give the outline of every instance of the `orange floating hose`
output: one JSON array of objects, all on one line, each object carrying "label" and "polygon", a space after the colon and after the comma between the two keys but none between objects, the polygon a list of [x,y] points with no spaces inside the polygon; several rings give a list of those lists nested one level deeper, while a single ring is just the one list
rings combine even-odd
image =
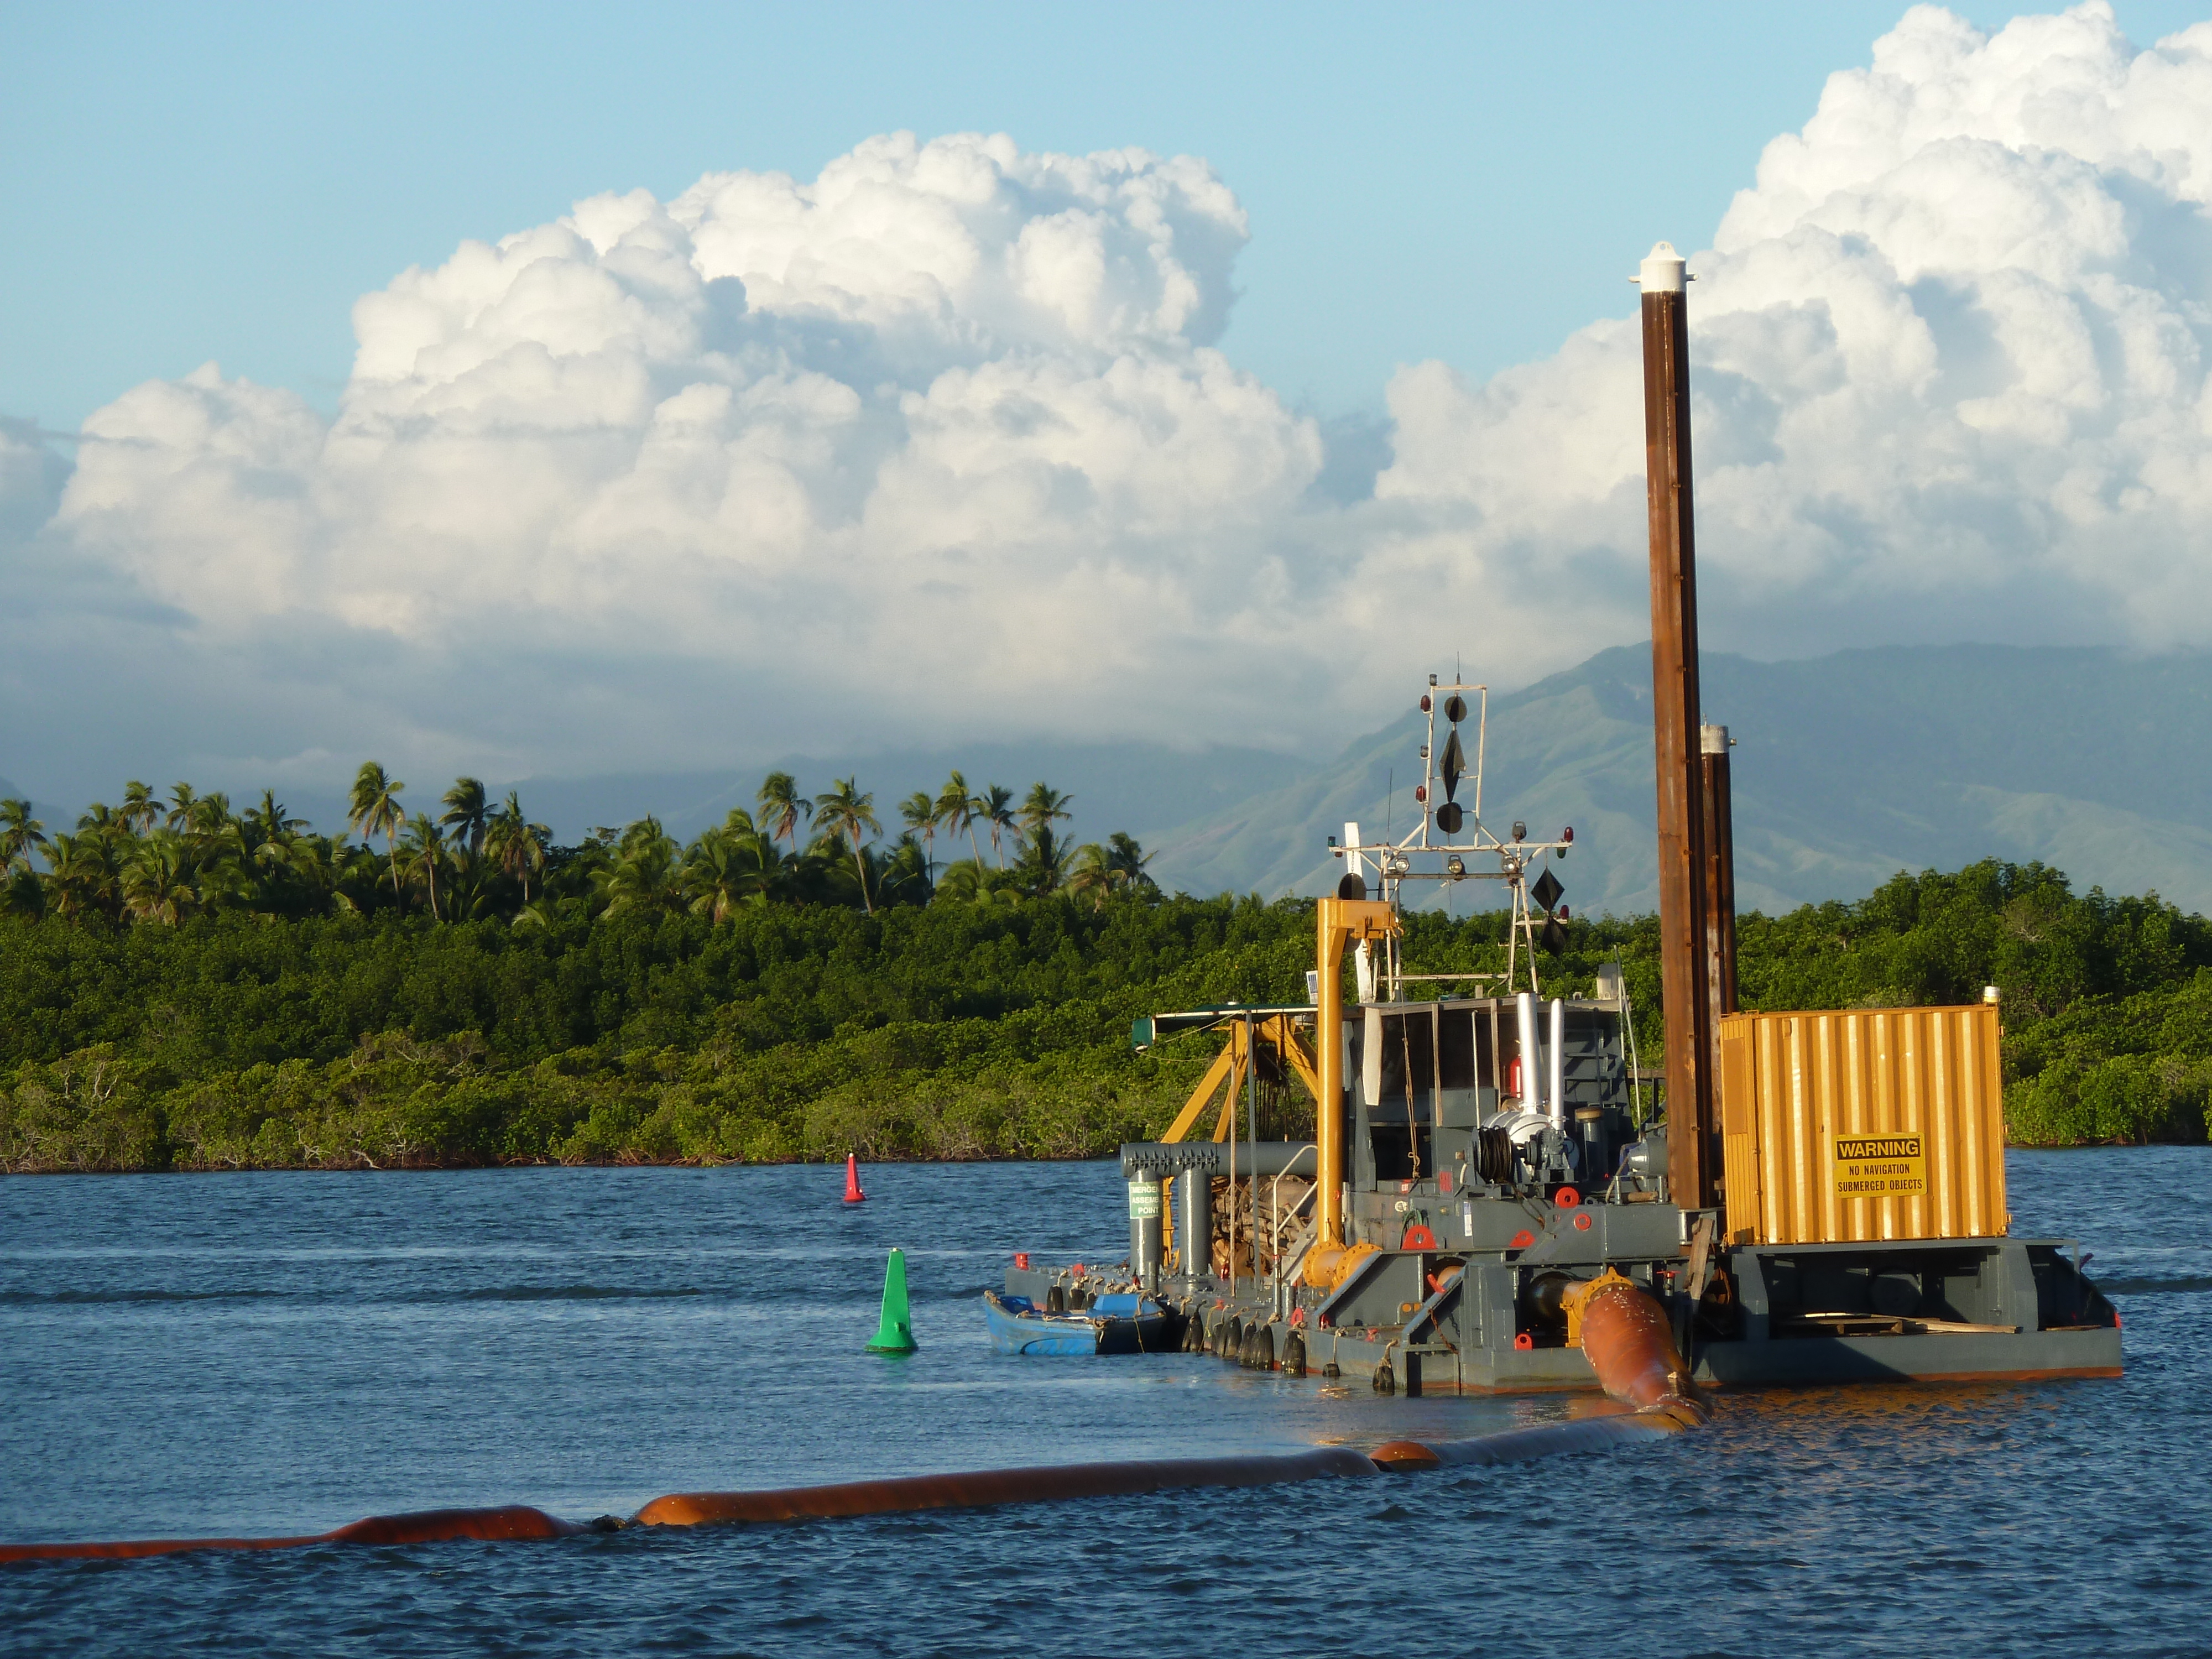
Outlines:
[{"label": "orange floating hose", "polygon": [[1348,1448],[1326,1447],[1302,1453],[1201,1459],[1108,1462],[899,1478],[774,1491],[670,1494],[650,1502],[635,1516],[638,1524],[687,1526],[712,1522],[775,1522],[947,1508],[974,1507],[1208,1487],[1258,1486],[1334,1476],[1371,1476],[1376,1466],[1367,1455]]},{"label": "orange floating hose", "polygon": [[533,1507],[516,1504],[485,1509],[435,1510],[364,1519],[320,1534],[246,1539],[196,1538],[108,1542],[0,1545],[0,1563],[47,1559],[129,1559],[204,1550],[272,1550],[324,1543],[406,1544],[469,1539],[491,1540],[547,1539],[573,1535],[590,1528],[549,1515]]}]

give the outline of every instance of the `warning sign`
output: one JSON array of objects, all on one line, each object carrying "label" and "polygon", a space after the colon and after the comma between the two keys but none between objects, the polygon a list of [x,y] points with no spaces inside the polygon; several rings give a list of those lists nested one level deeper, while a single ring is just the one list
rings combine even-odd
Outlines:
[{"label": "warning sign", "polygon": [[1907,1199],[1923,1195],[1928,1188],[1924,1139],[1918,1133],[1879,1135],[1833,1135],[1834,1195],[1844,1199]]}]

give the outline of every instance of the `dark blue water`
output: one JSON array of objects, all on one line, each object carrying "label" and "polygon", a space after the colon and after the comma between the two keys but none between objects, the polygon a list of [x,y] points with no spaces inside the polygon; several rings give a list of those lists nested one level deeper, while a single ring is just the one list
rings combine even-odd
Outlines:
[{"label": "dark blue water", "polygon": [[[635,1531],[556,1542],[353,1547],[0,1567],[0,1651],[103,1652],[1115,1652],[1817,1654],[2212,1653],[2212,1152],[2155,1149],[2011,1156],[2014,1231],[2081,1237],[2125,1318],[2124,1381],[1942,1389],[1906,1387],[1729,1397],[1707,1430],[1644,1446],[1510,1469],[763,1528]],[[0,1540],[314,1532],[374,1512],[523,1501],[575,1518],[631,1510],[659,1493],[1002,1465],[1473,1434],[1577,1410],[1576,1401],[1412,1401],[1248,1374],[1205,1357],[1042,1362],[992,1356],[974,1299],[1015,1249],[1117,1260],[1118,1172],[1103,1164],[878,1168],[866,1206],[841,1206],[842,1170],[808,1169],[32,1178],[0,1181]],[[909,1251],[921,1352],[902,1360],[867,1356],[885,1249]]]}]

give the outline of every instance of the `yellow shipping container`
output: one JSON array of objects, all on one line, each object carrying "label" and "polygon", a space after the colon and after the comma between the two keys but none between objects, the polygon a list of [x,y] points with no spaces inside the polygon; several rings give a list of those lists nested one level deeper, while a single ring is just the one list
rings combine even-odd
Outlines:
[{"label": "yellow shipping container", "polygon": [[1719,1022],[1719,1086],[1727,1238],[1742,1243],[1834,1243],[2002,1236],[2008,1227],[1997,1008],[1982,1006],[1730,1014]]}]

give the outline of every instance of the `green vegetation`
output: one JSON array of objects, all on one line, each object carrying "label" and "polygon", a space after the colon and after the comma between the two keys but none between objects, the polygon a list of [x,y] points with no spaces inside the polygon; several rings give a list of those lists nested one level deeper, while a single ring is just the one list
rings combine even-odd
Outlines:
[{"label": "green vegetation", "polygon": [[[872,800],[849,779],[811,799],[781,774],[764,784],[758,819],[744,812],[681,848],[651,817],[569,848],[467,779],[446,793],[441,817],[403,810],[401,784],[370,765],[356,787],[349,838],[317,836],[268,797],[242,817],[180,785],[166,803],[139,786],[50,839],[21,802],[0,803],[0,1170],[384,1166],[551,1160],[615,1162],[1094,1155],[1161,1128],[1211,1055],[1203,1038],[1130,1054],[1128,1019],[1157,1008],[1300,997],[1311,951],[1310,903],[1161,895],[1129,838],[1072,848],[1055,835],[1071,803],[1041,783],[1020,806],[998,786],[974,793],[956,773],[939,798],[902,802],[902,834],[884,848]],[[2155,900],[2075,896],[2056,871],[1986,862],[1952,874],[1901,875],[1864,901],[1741,919],[1739,957],[1744,1002],[1769,1009],[1976,1001],[1985,982],[2004,990],[2008,1122],[2030,1144],[2203,1138],[2212,1091],[2212,924]],[[1653,919],[1573,921],[1564,952],[1544,962],[1547,987],[1582,990],[1608,957],[1626,964],[1647,1066],[1661,1051]],[[1428,973],[1495,969],[1503,952],[1503,918],[1408,917],[1407,965]],[[970,856],[940,866],[937,835]]]}]

